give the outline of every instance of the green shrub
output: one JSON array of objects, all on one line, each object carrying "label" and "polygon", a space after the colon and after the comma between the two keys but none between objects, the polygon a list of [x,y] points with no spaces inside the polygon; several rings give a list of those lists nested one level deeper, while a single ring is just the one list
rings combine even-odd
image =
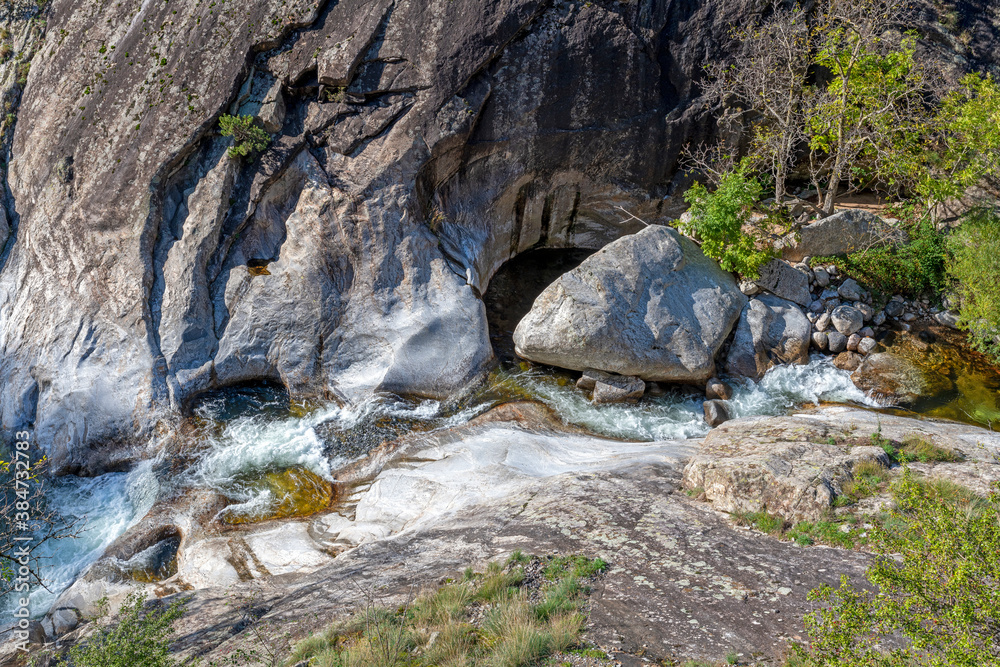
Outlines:
[{"label": "green shrub", "polygon": [[910,241],[902,244],[891,244],[867,249],[842,257],[814,258],[813,263],[831,263],[836,265],[840,271],[872,291],[883,296],[902,294],[914,297],[930,292],[938,293],[945,287],[946,277],[947,249],[944,238],[929,221],[917,221],[906,226]]},{"label": "green shrub", "polygon": [[967,217],[951,236],[948,245],[952,255],[952,260],[948,268],[948,275],[953,279],[960,298],[959,325],[968,332],[970,342],[974,348],[1000,362],[1000,256],[1000,218],[995,212],[977,211]]},{"label": "green shrub", "polygon": [[186,600],[180,600],[166,607],[146,608],[146,595],[138,593],[130,593],[123,604],[114,623],[105,624],[108,614],[108,601],[105,597],[98,604],[98,611],[95,621],[99,626],[95,633],[83,644],[73,646],[69,652],[74,667],[171,667],[182,664],[169,656],[169,641],[174,631],[174,623],[182,616]]},{"label": "green shrub", "polygon": [[253,116],[247,115],[232,116],[227,114],[222,116],[219,121],[220,131],[223,136],[232,136],[234,144],[228,150],[228,154],[231,158],[236,159],[249,156],[253,153],[264,150],[270,144],[270,137],[261,127],[257,125]]},{"label": "green shrub", "polygon": [[872,527],[872,546],[876,554],[865,574],[870,587],[855,588],[845,576],[838,588],[824,586],[811,592],[809,599],[823,605],[804,619],[813,643],[808,652],[817,666],[861,667],[947,666],[962,667],[997,666],[1000,662],[1000,586],[1000,493],[993,492],[990,501],[971,506],[961,495],[933,483],[920,483],[907,472],[892,486],[896,507],[889,515],[894,520]]},{"label": "green shrub", "polygon": [[691,221],[680,225],[680,230],[701,240],[701,248],[705,255],[716,259],[725,270],[732,271],[751,278],[758,277],[760,267],[774,257],[771,249],[754,234],[748,233],[747,229],[754,229],[751,219],[752,208],[761,198],[763,187],[759,179],[747,176],[747,170],[743,166],[722,175],[718,187],[712,192],[698,182],[692,185],[684,195],[685,201],[690,205]]}]

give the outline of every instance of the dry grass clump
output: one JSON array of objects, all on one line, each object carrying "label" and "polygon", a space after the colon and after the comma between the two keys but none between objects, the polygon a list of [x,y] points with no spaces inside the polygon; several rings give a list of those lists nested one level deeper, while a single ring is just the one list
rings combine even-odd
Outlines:
[{"label": "dry grass clump", "polygon": [[318,667],[519,667],[533,664],[577,645],[585,620],[581,610],[587,588],[584,581],[607,567],[601,560],[578,557],[528,558],[517,552],[503,563],[491,562],[482,574],[467,570],[461,581],[452,581],[417,598],[411,605],[394,610],[371,607],[296,644],[290,664],[306,660]]}]

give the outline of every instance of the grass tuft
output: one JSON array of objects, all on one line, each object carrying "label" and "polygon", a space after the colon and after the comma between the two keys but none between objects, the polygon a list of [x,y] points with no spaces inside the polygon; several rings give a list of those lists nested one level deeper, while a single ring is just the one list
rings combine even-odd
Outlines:
[{"label": "grass tuft", "polygon": [[[577,646],[586,619],[581,612],[586,591],[585,580],[607,568],[603,560],[569,556],[543,559],[515,552],[504,562],[491,562],[482,574],[467,569],[461,581],[448,583],[419,597],[408,607],[395,610],[371,607],[327,628],[322,634],[310,636],[294,647],[292,664],[303,661],[321,667],[479,667],[524,667]],[[530,585],[526,583],[526,568],[537,574]]]},{"label": "grass tuft", "polygon": [[937,446],[930,441],[918,435],[910,435],[903,439],[903,445],[896,454],[897,459],[902,462],[909,462],[916,461],[924,463],[931,462],[953,462],[961,460],[961,456],[954,451]]}]

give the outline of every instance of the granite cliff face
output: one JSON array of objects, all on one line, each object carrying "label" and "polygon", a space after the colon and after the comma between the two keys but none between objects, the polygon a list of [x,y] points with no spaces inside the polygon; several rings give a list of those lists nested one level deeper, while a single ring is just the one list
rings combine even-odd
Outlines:
[{"label": "granite cliff face", "polygon": [[[351,398],[376,388],[437,397],[457,393],[487,368],[492,356],[481,296],[492,275],[508,259],[530,247],[599,247],[639,226],[618,208],[650,220],[668,214],[678,153],[686,143],[712,132],[696,86],[704,64],[724,53],[727,28],[760,10],[754,1],[694,2],[687,0],[567,2],[561,0],[256,0],[242,3],[55,0],[40,11],[35,3],[5,2],[0,22],[10,30],[13,55],[0,58],[1,129],[8,165],[0,210],[0,428],[9,431],[30,424],[61,472],[111,467],[121,444],[145,442],[161,419],[169,419],[205,389],[261,379],[283,382],[294,395]],[[254,114],[273,136],[269,148],[249,160],[232,160],[224,153],[231,141],[217,134],[222,113]],[[989,61],[996,30],[974,18],[965,47],[941,30],[936,42],[943,50],[965,49],[967,62]],[[959,29],[984,10],[963,2]]]},{"label": "granite cliff face", "polygon": [[[0,271],[0,419],[5,430],[31,423],[61,471],[94,469],[88,449],[140,441],[202,390],[244,381],[280,380],[297,396],[353,396],[376,388],[433,396],[453,394],[481,374],[492,358],[481,293],[498,266],[521,251],[538,246],[598,248],[632,228],[618,205],[641,216],[658,216],[681,145],[704,128],[694,119],[693,82],[727,26],[748,10],[743,2],[566,3],[531,0],[461,3],[438,0],[225,3],[56,0],[35,29],[40,40],[20,106],[11,151],[6,207],[15,228]],[[253,113],[273,135],[269,148],[249,161],[227,158],[217,119],[223,113]]]}]

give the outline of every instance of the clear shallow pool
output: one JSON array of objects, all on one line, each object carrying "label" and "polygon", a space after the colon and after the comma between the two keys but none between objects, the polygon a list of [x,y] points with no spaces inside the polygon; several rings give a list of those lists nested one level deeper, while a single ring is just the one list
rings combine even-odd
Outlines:
[{"label": "clear shallow pool", "polygon": [[[80,538],[45,545],[45,571],[50,591],[36,590],[31,597],[34,615],[42,615],[61,592],[122,533],[146,514],[160,492],[179,486],[214,489],[231,500],[221,520],[240,522],[315,512],[314,500],[335,477],[337,468],[385,442],[411,432],[446,428],[462,424],[500,403],[511,400],[537,400],[549,406],[565,422],[608,437],[625,440],[648,441],[699,437],[709,430],[702,420],[702,392],[678,387],[661,396],[645,397],[638,404],[593,406],[574,384],[574,375],[551,368],[511,368],[494,370],[486,382],[461,401],[450,403],[380,395],[354,406],[292,404],[282,388],[268,385],[231,388],[213,393],[197,403],[191,420],[194,434],[180,473],[158,482],[149,461],[130,473],[114,473],[91,479],[68,477],[55,481],[48,494],[50,501],[85,527]],[[733,382],[732,416],[779,415],[808,403],[833,402],[873,405],[851,382],[848,373],[834,368],[827,358],[816,355],[808,365],[774,368],[759,382]]]}]

